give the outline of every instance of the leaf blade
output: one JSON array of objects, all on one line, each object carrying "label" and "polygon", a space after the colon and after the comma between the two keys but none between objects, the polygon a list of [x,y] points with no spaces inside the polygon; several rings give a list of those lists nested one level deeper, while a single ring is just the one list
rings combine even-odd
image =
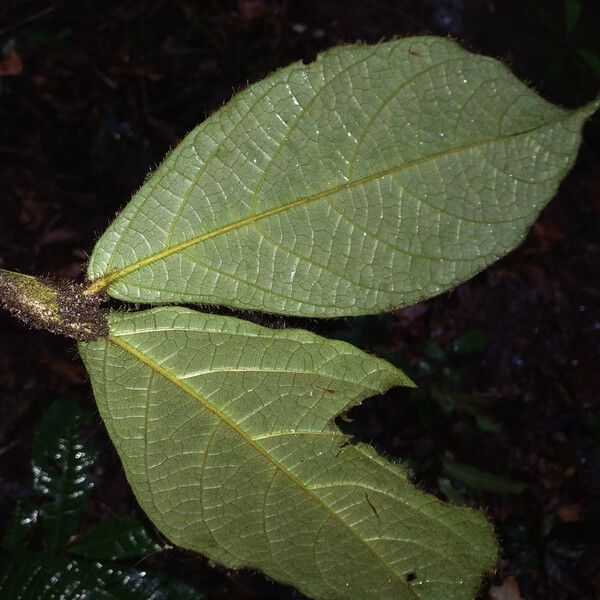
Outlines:
[{"label": "leaf blade", "polygon": [[79,556],[101,560],[117,560],[126,558],[141,557],[159,551],[164,548],[155,541],[142,523],[132,516],[121,516],[104,521],[95,526],[83,537],[69,547],[69,553]]},{"label": "leaf blade", "polygon": [[189,586],[166,578],[161,572],[141,572],[129,567],[120,567],[113,564],[44,553],[29,553],[12,554],[2,561],[0,568],[0,594],[6,598],[29,598],[37,600],[52,600],[56,598],[84,600],[200,600],[205,597]]},{"label": "leaf blade", "polygon": [[443,459],[442,464],[443,469],[452,477],[454,477],[473,489],[498,494],[522,494],[529,486],[529,484],[521,481],[517,481],[507,477],[497,475],[477,468],[471,465],[454,461]]},{"label": "leaf blade", "polygon": [[43,416],[34,436],[32,459],[33,477],[33,487],[47,502],[39,510],[39,518],[42,523],[50,551],[56,551],[68,541],[69,537],[77,531],[89,501],[95,482],[91,472],[97,457],[97,449],[91,440],[85,438],[82,429],[89,424],[91,418],[88,412],[72,400],[60,399],[53,403]]},{"label": "leaf blade", "polygon": [[[143,509],[168,539],[234,568],[252,566],[313,596],[327,598],[433,598],[442,589],[453,588],[448,598],[469,598],[476,589],[482,571],[493,566],[496,551],[494,537],[484,518],[476,513],[448,507],[411,486],[403,469],[384,460],[367,446],[353,444],[332,425],[333,417],[364,398],[410,381],[395,368],[348,345],[296,330],[272,331],[238,319],[198,313],[182,308],[171,307],[111,316],[111,339],[80,345],[102,415],[123,462],[127,477]],[[467,532],[474,535],[468,545],[461,539]],[[414,583],[405,578],[416,572]]]},{"label": "leaf blade", "polygon": [[311,65],[293,64],[245,90],[191,133],[164,162],[98,242],[88,268],[93,290],[104,289],[119,299],[154,303],[194,302],[305,316],[359,315],[408,305],[459,284],[517,245],[574,160],[586,111],[567,112],[539,98],[497,61],[467,53],[452,42],[436,38],[409,38],[374,46],[348,46],[327,51]]},{"label": "leaf blade", "polygon": [[13,511],[2,536],[0,547],[7,552],[14,552],[25,551],[28,545],[31,532],[38,522],[40,515],[40,511],[36,504],[30,499],[26,499],[17,503],[17,505]]}]

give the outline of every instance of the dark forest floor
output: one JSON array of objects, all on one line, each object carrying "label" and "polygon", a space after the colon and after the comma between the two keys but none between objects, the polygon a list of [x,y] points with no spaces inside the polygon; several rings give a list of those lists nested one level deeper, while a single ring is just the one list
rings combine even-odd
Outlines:
[{"label": "dark forest floor", "polygon": [[[565,2],[469,0],[355,0],[301,1],[137,0],[5,0],[0,5],[0,107],[0,267],[36,274],[49,273],[80,278],[94,241],[151,170],[185,133],[228,99],[233,91],[296,59],[311,59],[319,50],[348,41],[367,41],[426,32],[456,37],[470,49],[501,58],[550,100],[572,108],[590,100],[600,89],[600,5],[592,0],[581,1],[582,15],[569,34],[565,21]],[[353,410],[352,432],[388,455],[409,459],[417,480],[431,492],[485,508],[494,523],[503,547],[503,559],[481,593],[516,576],[523,598],[590,600],[600,597],[600,447],[599,308],[600,120],[597,116],[585,129],[585,140],[576,165],[519,249],[453,292],[385,317],[303,325],[313,330],[350,339],[362,347],[409,366],[422,385],[419,394],[399,389]],[[45,333],[28,331],[4,314],[0,314],[0,528],[17,499],[30,495],[31,434],[43,408],[60,395],[75,394],[94,406],[86,375],[72,343]],[[167,572],[199,588],[210,600],[300,598],[300,594],[247,572],[229,572],[191,554],[174,550],[147,558],[143,566]],[[138,509],[98,416],[95,428],[102,451],[100,481],[89,520]],[[444,472],[443,459],[453,459],[529,485],[521,494],[493,493],[462,486]]]}]

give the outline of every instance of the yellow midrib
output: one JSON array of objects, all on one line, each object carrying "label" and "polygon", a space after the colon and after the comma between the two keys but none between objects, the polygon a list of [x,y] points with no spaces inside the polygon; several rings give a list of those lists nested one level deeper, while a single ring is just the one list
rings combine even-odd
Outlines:
[{"label": "yellow midrib", "polygon": [[241,228],[294,208],[305,205],[336,193],[359,186],[374,180],[390,175],[426,162],[457,153],[529,134],[539,129],[562,121],[572,114],[567,112],[560,118],[552,120],[524,131],[479,141],[443,151],[402,164],[393,166],[378,172],[352,181],[346,182],[314,194],[298,198],[288,203],[252,215],[206,233],[196,236],[178,244],[163,249],[125,267],[113,271],[92,281],[85,291],[85,295],[92,295],[101,292],[111,284],[136,271],[197,244]]},{"label": "yellow midrib", "polygon": [[109,334],[108,341],[114,345],[122,349],[160,375],[187,394],[202,404],[202,406],[211,412],[247,443],[285,476],[316,502],[348,531],[362,544],[366,547],[378,562],[382,563],[387,571],[404,586],[407,591],[414,595],[414,591],[401,575],[395,571],[391,567],[375,550],[369,543],[365,540],[317,495],[312,492],[309,488],[283,465],[272,457],[268,452],[242,429],[230,418],[209,402],[205,398],[176,377],[158,363],[117,336]]}]

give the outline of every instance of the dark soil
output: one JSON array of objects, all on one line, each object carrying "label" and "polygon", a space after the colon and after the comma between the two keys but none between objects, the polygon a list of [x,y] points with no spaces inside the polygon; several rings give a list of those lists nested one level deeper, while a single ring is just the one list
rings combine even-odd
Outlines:
[{"label": "dark soil", "polygon": [[[470,49],[501,58],[549,99],[573,108],[591,99],[600,87],[600,4],[592,0],[578,2],[503,0],[329,0],[325,1],[199,0],[4,0],[0,5],[0,221],[0,267],[82,280],[86,258],[100,233],[171,147],[237,89],[296,59],[311,60],[319,50],[348,41],[367,41],[426,32],[457,37]],[[423,383],[421,396],[400,389],[354,410],[352,432],[391,456],[408,458],[422,486],[444,498],[444,460],[456,460],[529,485],[521,495],[478,492],[454,483],[464,502],[484,507],[496,527],[504,552],[496,574],[483,586],[481,598],[488,598],[488,588],[516,576],[523,598],[590,600],[600,597],[600,459],[599,296],[600,118],[589,122],[578,162],[519,249],[455,291],[382,319],[319,325],[321,332],[353,337],[359,345],[409,365]],[[45,332],[27,330],[4,312],[0,316],[0,529],[16,500],[31,493],[30,464],[32,432],[42,411],[58,396],[75,393],[93,407],[91,391],[73,343]],[[229,572],[193,554],[175,550],[148,558],[143,566],[164,571],[197,587],[210,599],[301,598],[300,594],[247,572]],[[98,486],[89,520],[94,523],[104,515],[138,510],[114,451],[98,417],[95,431],[103,450]],[[430,390],[461,392],[485,401],[485,423],[468,411],[442,409]],[[488,341],[470,353],[450,352],[463,332],[472,327],[483,333]],[[581,17],[569,33],[565,17],[566,4],[581,6]]]}]

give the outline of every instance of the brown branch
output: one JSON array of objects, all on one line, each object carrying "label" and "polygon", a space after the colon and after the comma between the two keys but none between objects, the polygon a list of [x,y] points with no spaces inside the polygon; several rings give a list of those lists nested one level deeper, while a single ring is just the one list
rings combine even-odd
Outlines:
[{"label": "brown branch", "polygon": [[14,316],[34,328],[43,329],[81,341],[91,341],[108,335],[108,326],[106,318],[100,307],[103,298],[98,295],[92,296],[83,294],[83,286],[69,281],[53,281],[0,269],[0,305],[6,309]]}]

